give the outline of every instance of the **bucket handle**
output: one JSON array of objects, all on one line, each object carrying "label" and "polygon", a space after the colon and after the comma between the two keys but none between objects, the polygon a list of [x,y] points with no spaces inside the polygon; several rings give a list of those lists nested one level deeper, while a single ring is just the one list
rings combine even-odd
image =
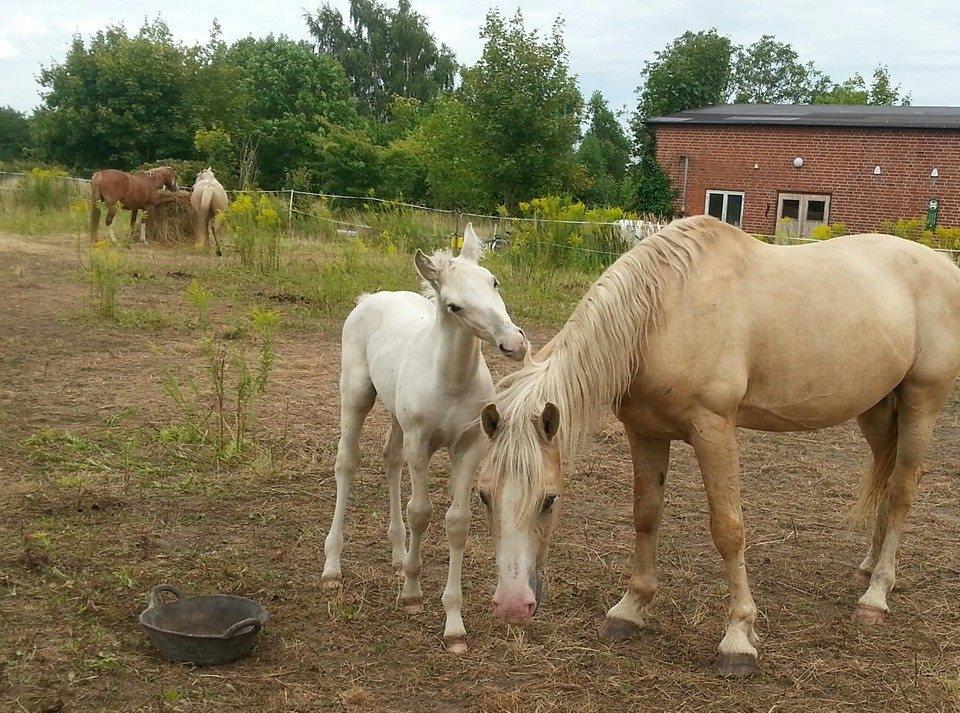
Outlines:
[{"label": "bucket handle", "polygon": [[[252,633],[259,632],[262,627],[262,623],[259,618],[251,617],[231,625],[221,636],[222,639],[227,640],[241,634]],[[243,631],[248,628],[250,631]]]},{"label": "bucket handle", "polygon": [[158,584],[151,589],[147,595],[147,610],[152,609],[156,607],[160,604],[159,595],[165,592],[173,595],[177,601],[183,597],[182,592],[175,586],[167,584]]}]

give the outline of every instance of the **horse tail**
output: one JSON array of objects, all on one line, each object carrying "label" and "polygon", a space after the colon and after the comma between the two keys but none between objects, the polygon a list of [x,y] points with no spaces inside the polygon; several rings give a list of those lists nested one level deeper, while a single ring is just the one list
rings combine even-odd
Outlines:
[{"label": "horse tail", "polygon": [[201,191],[200,202],[198,212],[197,237],[197,246],[206,246],[209,234],[209,228],[211,209],[211,204],[215,190],[210,186],[202,186]]},{"label": "horse tail", "polygon": [[886,434],[882,445],[878,452],[874,453],[872,464],[861,480],[858,499],[851,511],[851,519],[858,524],[872,523],[879,502],[886,492],[888,482],[894,468],[897,456],[897,445],[899,433],[898,422],[898,409],[896,395],[892,395],[892,404],[889,410]]},{"label": "horse tail", "polygon": [[100,210],[99,203],[102,198],[100,190],[100,172],[98,171],[91,176],[90,187],[90,235],[91,243],[96,243],[98,238],[98,232],[100,217]]}]

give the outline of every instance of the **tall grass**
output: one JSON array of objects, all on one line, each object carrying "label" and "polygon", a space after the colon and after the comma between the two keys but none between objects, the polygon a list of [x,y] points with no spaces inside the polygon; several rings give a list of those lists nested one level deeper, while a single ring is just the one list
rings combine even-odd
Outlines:
[{"label": "tall grass", "polygon": [[280,268],[283,236],[282,204],[276,199],[262,194],[255,200],[249,195],[243,194],[230,204],[220,220],[231,238],[233,247],[244,267],[261,274],[275,273]]},{"label": "tall grass", "polygon": [[118,295],[121,284],[124,265],[123,256],[114,248],[104,241],[100,241],[92,248],[87,276],[91,287],[92,300],[95,313],[99,316],[110,319],[115,319],[118,315]]}]

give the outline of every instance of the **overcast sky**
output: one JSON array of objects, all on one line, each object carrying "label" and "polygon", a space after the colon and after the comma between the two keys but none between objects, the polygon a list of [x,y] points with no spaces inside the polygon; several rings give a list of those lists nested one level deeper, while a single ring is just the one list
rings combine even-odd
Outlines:
[{"label": "overcast sky", "polygon": [[[556,14],[564,16],[572,69],[578,76],[584,96],[600,88],[614,107],[635,106],[634,94],[643,62],[681,32],[715,27],[738,43],[750,43],[766,32],[794,45],[804,62],[811,60],[836,81],[858,72],[868,75],[877,63],[885,63],[918,105],[960,105],[960,3],[956,0],[905,0],[770,2],[755,0],[592,0],[538,0],[498,4],[510,15],[520,5],[530,25],[548,29]],[[29,111],[41,101],[36,76],[41,65],[62,59],[74,33],[89,34],[111,22],[124,22],[130,30],[138,28],[146,16],[163,15],[177,38],[190,43],[206,39],[213,17],[219,19],[227,42],[251,34],[282,33],[294,38],[307,38],[302,9],[314,5],[300,0],[276,0],[256,3],[221,0],[166,0],[162,2],[97,0],[33,0],[27,4],[17,0],[0,0],[0,103]],[[429,18],[431,28],[438,39],[452,47],[462,63],[473,64],[482,49],[478,31],[487,8],[497,4],[464,0],[413,0],[413,6]],[[338,0],[332,4],[345,9],[349,3]]]}]

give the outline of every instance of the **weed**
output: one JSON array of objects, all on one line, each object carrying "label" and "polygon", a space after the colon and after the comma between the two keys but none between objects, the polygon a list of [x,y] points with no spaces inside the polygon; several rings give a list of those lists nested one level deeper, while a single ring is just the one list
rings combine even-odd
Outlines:
[{"label": "weed", "polygon": [[115,319],[118,313],[118,295],[122,280],[122,273],[124,266],[123,256],[115,249],[104,241],[100,241],[94,245],[91,253],[88,277],[91,287],[95,312],[101,317]]}]

